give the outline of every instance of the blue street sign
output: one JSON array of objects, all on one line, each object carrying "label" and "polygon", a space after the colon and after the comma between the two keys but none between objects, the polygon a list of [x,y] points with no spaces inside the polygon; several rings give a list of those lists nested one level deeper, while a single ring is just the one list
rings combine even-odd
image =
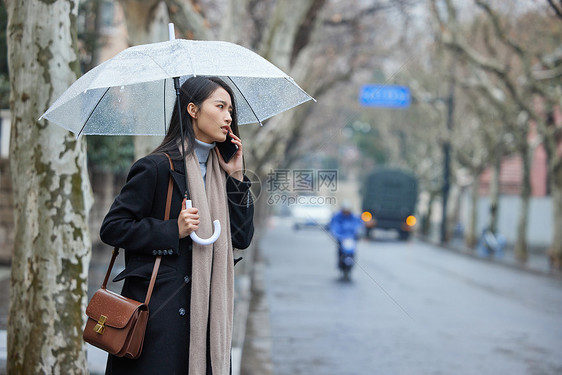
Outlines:
[{"label": "blue street sign", "polygon": [[359,101],[362,106],[380,107],[403,108],[409,107],[411,100],[410,92],[409,88],[405,86],[385,85],[363,85],[359,94]]}]

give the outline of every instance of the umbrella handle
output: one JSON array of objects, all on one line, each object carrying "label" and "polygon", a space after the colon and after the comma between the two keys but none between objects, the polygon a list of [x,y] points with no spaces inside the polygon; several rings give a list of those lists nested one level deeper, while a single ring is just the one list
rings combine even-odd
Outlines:
[{"label": "umbrella handle", "polygon": [[[213,221],[214,227],[214,231],[213,235],[209,238],[207,239],[203,239],[198,236],[194,231],[190,235],[191,239],[195,242],[202,245],[208,245],[213,243],[217,240],[220,235],[221,231],[221,226],[219,220],[215,220]],[[192,201],[190,200],[186,200],[185,203],[185,208],[192,208]]]}]

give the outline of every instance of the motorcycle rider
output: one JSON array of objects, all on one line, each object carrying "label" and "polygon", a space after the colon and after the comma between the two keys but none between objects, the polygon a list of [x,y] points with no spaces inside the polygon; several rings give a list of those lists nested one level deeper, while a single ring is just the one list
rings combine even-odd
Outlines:
[{"label": "motorcycle rider", "polygon": [[363,226],[363,222],[360,217],[352,212],[352,207],[349,201],[346,200],[342,202],[340,211],[333,215],[329,225],[330,232],[337,241],[338,243],[338,250],[337,257],[338,263],[338,268],[342,269],[342,257],[343,253],[342,248],[342,241],[347,238],[352,238],[358,241]]}]

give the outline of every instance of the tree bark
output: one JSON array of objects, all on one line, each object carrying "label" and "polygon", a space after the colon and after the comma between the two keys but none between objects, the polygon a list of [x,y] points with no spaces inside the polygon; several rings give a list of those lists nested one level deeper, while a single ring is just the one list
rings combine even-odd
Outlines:
[{"label": "tree bark", "polygon": [[78,6],[78,0],[57,1],[11,0],[6,2],[8,18],[7,37],[11,92],[10,105],[12,113],[10,155],[15,207],[15,243],[11,269],[11,286],[8,333],[7,374],[87,374],[87,364],[82,336],[87,293],[88,266],[91,254],[91,244],[88,228],[88,212],[92,202],[91,190],[87,173],[84,141],[75,139],[72,134],[53,124],[36,120],[58,96],[76,79],[79,72],[76,21]]}]

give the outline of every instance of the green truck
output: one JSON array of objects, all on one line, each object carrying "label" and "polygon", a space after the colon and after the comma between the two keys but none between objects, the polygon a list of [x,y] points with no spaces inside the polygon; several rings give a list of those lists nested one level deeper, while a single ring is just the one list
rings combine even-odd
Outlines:
[{"label": "green truck", "polygon": [[409,237],[416,223],[415,213],[417,198],[417,178],[412,174],[398,169],[382,168],[376,170],[366,177],[362,192],[362,218],[365,223],[367,237],[371,237],[372,231],[376,228],[388,230],[397,230],[400,240],[407,240]]}]

